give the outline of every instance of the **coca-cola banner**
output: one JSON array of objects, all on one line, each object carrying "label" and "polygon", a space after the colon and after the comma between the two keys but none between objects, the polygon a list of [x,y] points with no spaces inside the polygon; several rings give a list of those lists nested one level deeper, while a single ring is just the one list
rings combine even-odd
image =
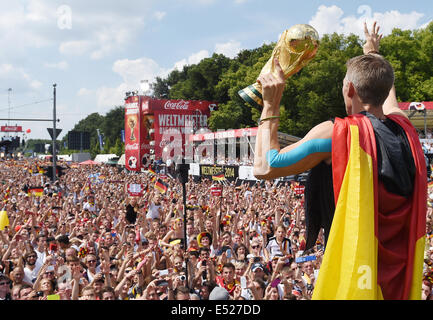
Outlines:
[{"label": "coca-cola banner", "polygon": [[128,170],[136,171],[140,171],[142,167],[147,167],[150,158],[158,159],[162,157],[162,152],[165,146],[176,147],[182,151],[180,155],[184,156],[184,150],[186,138],[189,134],[195,133],[198,129],[207,128],[207,123],[210,116],[211,112],[217,108],[217,104],[209,101],[179,100],[153,99],[146,96],[130,96],[125,99],[125,165]]},{"label": "coca-cola banner", "polygon": [[152,113],[154,117],[154,148],[156,157],[161,157],[164,149],[168,145],[172,148],[179,148],[184,151],[185,137],[196,132],[199,129],[208,127],[208,119],[211,113],[216,107],[216,103],[205,101],[175,100],[153,100],[142,103],[147,107],[142,109],[144,113]]},{"label": "coca-cola banner", "polygon": [[22,126],[1,126],[1,132],[22,132],[23,130],[22,131]]},{"label": "coca-cola banner", "polygon": [[125,166],[128,170],[135,171],[140,170],[140,130],[141,116],[139,100],[139,96],[135,96],[127,98],[125,105]]}]

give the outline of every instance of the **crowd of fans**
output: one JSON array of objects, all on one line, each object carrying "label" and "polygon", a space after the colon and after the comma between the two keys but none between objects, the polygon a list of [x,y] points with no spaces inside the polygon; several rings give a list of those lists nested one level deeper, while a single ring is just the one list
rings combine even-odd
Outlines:
[{"label": "crowd of fans", "polygon": [[[311,299],[323,255],[323,237],[320,233],[316,245],[305,253],[305,221],[302,197],[294,191],[294,184],[222,182],[207,180],[195,181],[190,177],[187,184],[186,221],[184,226],[182,186],[177,180],[154,172],[133,173],[109,165],[83,165],[60,163],[69,169],[54,183],[40,170],[46,165],[38,159],[0,160],[2,211],[0,215],[0,300],[226,300],[306,300]],[[432,210],[429,203],[428,211],[426,251],[424,268],[423,299],[432,299],[432,263],[433,259]],[[131,196],[126,188],[127,184],[140,184],[144,191],[142,196]],[[213,195],[210,190],[216,183],[223,183],[222,196]],[[157,180],[163,181],[168,189],[164,190],[154,187]]]}]

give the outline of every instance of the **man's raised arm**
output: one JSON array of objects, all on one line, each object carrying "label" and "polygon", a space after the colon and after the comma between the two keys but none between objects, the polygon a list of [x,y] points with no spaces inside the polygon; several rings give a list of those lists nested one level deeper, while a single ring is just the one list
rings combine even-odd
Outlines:
[{"label": "man's raised arm", "polygon": [[263,105],[263,110],[258,125],[258,130],[256,141],[254,160],[254,174],[257,179],[271,179],[303,172],[315,166],[323,160],[331,159],[331,143],[333,124],[330,120],[320,124],[315,127],[300,141],[281,150],[278,140],[279,112],[279,107],[285,84],[284,74],[279,64],[278,60],[275,60],[276,68],[278,75],[275,77],[270,73],[259,76],[258,81],[262,85]]},{"label": "man's raised arm", "polygon": [[[366,23],[364,23],[364,33],[366,38],[366,42],[363,47],[363,54],[379,54],[380,41],[382,38],[383,34],[379,34],[380,27],[374,22],[371,32],[369,32],[368,28]],[[397,99],[396,94],[395,86],[393,85],[386,100],[382,106],[384,115],[395,114],[402,115],[407,118],[407,115],[399,108]]]}]

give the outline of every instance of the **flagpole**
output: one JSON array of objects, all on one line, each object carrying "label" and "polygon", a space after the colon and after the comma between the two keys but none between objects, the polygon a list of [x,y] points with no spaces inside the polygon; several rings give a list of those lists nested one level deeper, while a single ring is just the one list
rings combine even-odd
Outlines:
[{"label": "flagpole", "polygon": [[56,141],[57,137],[56,124],[56,84],[53,84],[53,138],[52,145],[53,143],[52,160],[52,165],[53,169],[52,181],[55,182],[57,178],[56,175],[56,156],[57,158],[56,149]]},{"label": "flagpole", "polygon": [[[218,220],[218,227],[217,225],[218,231],[218,236],[220,236],[221,232],[221,223],[222,207],[223,197],[224,183],[224,179],[221,184],[221,188],[220,205],[220,212]],[[225,177],[224,166],[224,164],[222,167],[222,171]]]},{"label": "flagpole", "polygon": [[[186,229],[187,217],[187,210],[186,201],[187,197],[186,184],[188,180],[188,173],[189,165],[184,163],[179,163],[181,164],[176,164],[175,168],[177,177],[182,185],[183,205],[183,216],[184,238],[184,252],[186,255],[187,251],[187,233]],[[186,258],[185,263],[186,261],[186,268],[185,272],[187,287],[189,288],[188,264],[189,260],[190,259]]]}]

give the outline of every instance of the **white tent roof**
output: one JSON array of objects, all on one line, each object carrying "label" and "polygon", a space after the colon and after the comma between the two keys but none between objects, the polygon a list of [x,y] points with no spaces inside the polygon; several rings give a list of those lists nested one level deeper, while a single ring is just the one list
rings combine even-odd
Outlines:
[{"label": "white tent roof", "polygon": [[99,154],[95,157],[94,161],[100,163],[105,163],[109,161],[109,160],[113,158],[115,158],[119,157],[115,154]]}]

